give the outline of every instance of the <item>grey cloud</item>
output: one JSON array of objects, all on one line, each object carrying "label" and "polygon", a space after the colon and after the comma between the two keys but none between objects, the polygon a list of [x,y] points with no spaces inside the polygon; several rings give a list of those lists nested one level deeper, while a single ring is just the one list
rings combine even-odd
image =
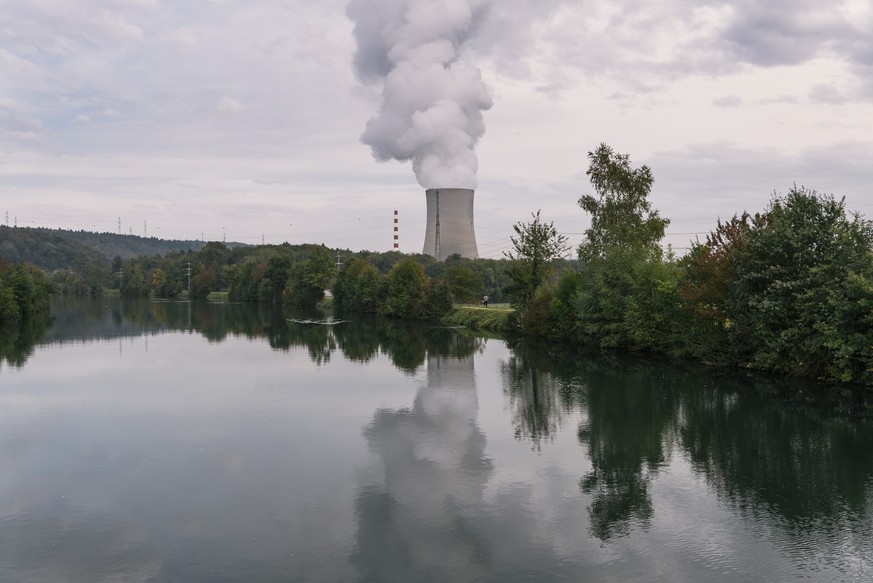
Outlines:
[{"label": "grey cloud", "polygon": [[809,93],[809,98],[812,102],[831,104],[839,104],[848,102],[853,100],[851,95],[831,85],[820,84],[813,86]]},{"label": "grey cloud", "polygon": [[[835,57],[849,64],[866,90],[851,97],[860,99],[867,90],[873,95],[873,83],[867,84],[865,74],[873,61],[873,44],[866,33],[843,13],[839,5],[808,0],[761,3],[749,0],[740,2],[675,0],[653,4],[634,0],[615,3],[595,1],[580,7],[577,3],[561,0],[541,4],[525,0],[515,0],[492,8],[482,26],[482,37],[472,43],[481,55],[493,57],[496,71],[513,76],[535,77],[538,84],[553,91],[584,81],[586,77],[605,77],[623,83],[650,80],[673,80],[688,76],[708,76],[738,71],[744,64],[763,68],[800,65],[820,57]],[[583,76],[569,74],[574,70],[580,71]]]},{"label": "grey cloud", "polygon": [[838,5],[811,1],[782,0],[775,2],[745,2],[735,5],[735,11],[720,39],[730,48],[730,53],[743,62],[762,66],[795,65],[814,58],[825,49],[839,44],[844,39],[854,36],[853,28],[840,13]]},{"label": "grey cloud", "polygon": [[712,101],[712,105],[716,107],[728,108],[733,107],[738,107],[743,105],[743,100],[739,96],[733,95],[721,97]]}]

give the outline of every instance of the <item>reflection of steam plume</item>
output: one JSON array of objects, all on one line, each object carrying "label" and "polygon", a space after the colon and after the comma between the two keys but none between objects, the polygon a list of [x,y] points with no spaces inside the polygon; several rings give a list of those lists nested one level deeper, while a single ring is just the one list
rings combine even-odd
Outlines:
[{"label": "reflection of steam plume", "polygon": [[366,83],[383,82],[382,105],[379,114],[368,122],[362,138],[378,160],[411,160],[419,184],[425,188],[450,187],[475,189],[478,162],[474,147],[485,131],[482,112],[490,108],[492,101],[477,68],[460,64],[461,46],[472,36],[475,25],[491,4],[491,0],[350,0],[346,12],[355,23],[354,34],[358,46],[354,65],[359,78]]},{"label": "reflection of steam plume", "polygon": [[428,357],[428,384],[419,388],[412,410],[378,410],[365,433],[371,449],[379,455],[384,466],[384,485],[365,487],[357,498],[358,522],[358,543],[354,561],[359,565],[364,580],[395,581],[472,581],[485,579],[487,571],[480,555],[484,544],[470,529],[471,514],[481,505],[484,486],[491,471],[490,462],[484,458],[485,439],[476,423],[478,407],[471,357],[461,359]]}]

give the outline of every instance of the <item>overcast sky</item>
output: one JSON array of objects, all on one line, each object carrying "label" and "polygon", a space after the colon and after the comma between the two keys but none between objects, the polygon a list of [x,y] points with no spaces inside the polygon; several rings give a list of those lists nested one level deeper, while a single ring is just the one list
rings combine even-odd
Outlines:
[{"label": "overcast sky", "polygon": [[[122,232],[167,238],[279,243],[323,243],[331,247],[385,251],[392,247],[393,210],[399,210],[401,251],[420,253],[424,238],[425,198],[409,163],[376,162],[360,138],[368,120],[379,113],[381,86],[361,84],[354,71],[355,38],[344,0],[185,0],[0,0],[0,221],[10,224],[117,232],[120,216]],[[868,0],[747,0],[728,2],[709,0],[496,0],[463,47],[462,64],[479,68],[494,105],[484,113],[485,132],[478,145],[479,165],[475,210],[480,255],[497,258],[508,248],[512,225],[538,209],[576,244],[589,222],[576,200],[592,190],[586,178],[587,153],[603,141],[630,156],[634,165],[648,164],[656,177],[651,201],[671,223],[666,241],[680,250],[735,212],[764,210],[774,191],[784,193],[795,183],[846,198],[847,208],[873,216],[873,4]]]}]

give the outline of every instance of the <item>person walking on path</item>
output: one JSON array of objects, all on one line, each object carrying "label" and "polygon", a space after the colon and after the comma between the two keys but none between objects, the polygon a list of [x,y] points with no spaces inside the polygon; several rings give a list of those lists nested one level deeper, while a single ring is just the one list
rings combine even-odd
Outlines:
[{"label": "person walking on path", "polygon": [[488,295],[484,295],[483,298],[483,304],[485,308],[487,308],[489,299]]}]

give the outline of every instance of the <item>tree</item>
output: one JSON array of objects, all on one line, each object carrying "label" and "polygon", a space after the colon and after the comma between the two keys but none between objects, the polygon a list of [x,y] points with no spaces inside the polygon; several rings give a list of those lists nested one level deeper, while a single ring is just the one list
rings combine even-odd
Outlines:
[{"label": "tree", "polygon": [[324,247],[315,247],[305,261],[298,262],[292,270],[285,289],[284,300],[290,304],[314,306],[324,298],[324,291],[328,286],[335,272],[335,265],[329,251]]},{"label": "tree", "polygon": [[508,271],[510,282],[505,291],[516,300],[517,305],[522,308],[528,305],[538,288],[547,282],[552,272],[552,262],[563,255],[569,248],[566,237],[558,233],[552,222],[545,224],[540,217],[540,210],[538,210],[530,223],[517,223],[513,226],[516,236],[511,236],[512,250],[504,253],[505,257],[514,262]]},{"label": "tree", "polygon": [[294,262],[292,256],[286,253],[282,253],[272,256],[267,263],[267,267],[263,274],[258,287],[258,294],[260,302],[269,303],[281,303],[287,283],[294,267]]},{"label": "tree", "polygon": [[149,293],[149,289],[142,266],[137,260],[131,264],[128,269],[129,274],[125,274],[125,280],[121,289],[121,294],[125,296],[136,297],[147,297]]},{"label": "tree", "polygon": [[444,279],[436,282],[431,281],[427,287],[423,300],[422,319],[429,321],[438,321],[449,314],[453,307],[452,293],[447,282]]},{"label": "tree", "polygon": [[454,300],[461,302],[477,302],[482,297],[483,285],[482,276],[463,265],[454,265],[444,270],[442,276],[442,280],[446,282]]},{"label": "tree", "polygon": [[577,306],[580,321],[578,331],[586,341],[605,347],[621,347],[633,349],[666,351],[675,332],[675,317],[679,307],[678,283],[679,272],[669,255],[666,261],[659,245],[669,221],[660,217],[647,198],[654,180],[649,167],[632,168],[627,154],[617,154],[609,145],[601,144],[596,150],[587,154],[590,162],[587,174],[599,198],[586,194],[579,199],[579,205],[591,215],[591,226],[585,233],[585,239],[578,249],[579,258],[587,263],[578,285]]},{"label": "tree", "polygon": [[587,261],[606,256],[612,249],[641,251],[649,256],[660,256],[659,242],[663,237],[670,220],[660,218],[657,209],[653,211],[647,198],[654,181],[651,170],[645,165],[637,169],[632,169],[628,154],[618,154],[608,145],[602,144],[594,151],[588,153],[589,167],[586,173],[598,196],[584,195],[578,201],[579,206],[591,215],[591,227],[585,231],[585,239],[578,249],[579,258]]},{"label": "tree", "polygon": [[873,222],[861,219],[859,215],[847,216],[844,201],[794,186],[785,197],[774,197],[768,211],[755,217],[745,242],[734,254],[736,281],[731,317],[737,343],[750,347],[750,365],[783,373],[845,381],[860,381],[873,367]]},{"label": "tree", "polygon": [[733,316],[737,277],[735,256],[747,242],[751,229],[750,216],[746,212],[726,222],[718,221],[716,230],[708,235],[705,243],[693,245],[689,253],[679,261],[683,277],[679,289],[685,320],[684,331],[678,352],[695,356],[709,362],[721,364],[732,364],[739,360],[735,350],[747,348],[731,341],[736,332]]},{"label": "tree", "polygon": [[338,309],[353,312],[375,313],[377,309],[382,276],[376,267],[360,257],[352,257],[342,265],[333,289],[334,300]]},{"label": "tree", "polygon": [[420,319],[423,314],[423,302],[428,280],[423,268],[411,258],[407,258],[396,264],[387,275],[385,279],[384,290],[385,300],[379,308],[379,314],[408,319]]}]

